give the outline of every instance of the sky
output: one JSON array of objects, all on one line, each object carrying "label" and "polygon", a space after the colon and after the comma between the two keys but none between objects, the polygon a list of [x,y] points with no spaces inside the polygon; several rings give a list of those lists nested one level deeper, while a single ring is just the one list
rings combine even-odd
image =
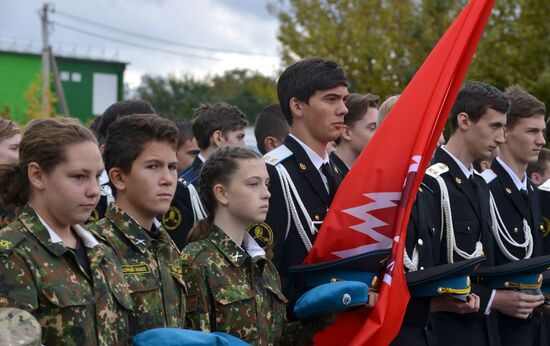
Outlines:
[{"label": "sky", "polygon": [[[93,0],[49,0],[54,12],[48,14],[51,23],[49,27],[49,40],[55,54],[60,55],[119,61],[129,63],[125,72],[125,83],[131,88],[138,87],[142,75],[148,74],[165,76],[171,74],[179,76],[190,74],[198,78],[236,68],[248,68],[271,76],[275,75],[280,66],[280,46],[276,38],[278,24],[277,18],[269,13],[266,7],[269,0]],[[42,45],[42,38],[39,11],[45,2],[36,0],[0,0],[0,49],[39,52]],[[208,49],[193,49],[188,46],[200,46]],[[174,52],[169,54],[160,50]]]}]

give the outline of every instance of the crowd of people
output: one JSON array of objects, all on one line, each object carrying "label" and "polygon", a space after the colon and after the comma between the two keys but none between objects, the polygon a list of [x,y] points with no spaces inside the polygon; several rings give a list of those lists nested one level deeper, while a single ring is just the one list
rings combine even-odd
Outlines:
[{"label": "crowd of people", "polygon": [[[172,121],[157,115],[152,104],[142,100],[127,100],[113,104],[87,128],[71,118],[54,117],[32,121],[22,133],[14,122],[0,119],[0,294],[1,344],[60,345],[152,345],[177,340],[182,345],[199,344],[312,345],[314,334],[333,322],[343,307],[304,318],[294,308],[311,286],[291,269],[305,261],[339,186],[400,95],[394,95],[381,104],[378,95],[349,93],[344,69],[333,61],[312,57],[292,64],[280,76],[277,84],[278,104],[269,105],[258,114],[254,127],[257,149],[245,146],[246,117],[238,107],[224,103],[204,104],[196,109],[192,121]],[[392,345],[550,345],[549,305],[545,302],[543,272],[550,264],[550,185],[550,151],[545,148],[545,105],[519,86],[511,86],[503,92],[484,82],[465,82],[449,115],[450,135],[446,142],[442,135],[421,186],[416,195],[406,234],[405,267],[408,274],[450,268],[455,264],[482,258],[481,267],[502,278],[501,283],[488,285],[483,279],[468,281],[467,290],[439,289],[429,295],[411,295],[401,328]],[[360,308],[372,309],[379,295],[369,279],[368,297]],[[527,282],[529,274],[535,274],[535,282]]]}]

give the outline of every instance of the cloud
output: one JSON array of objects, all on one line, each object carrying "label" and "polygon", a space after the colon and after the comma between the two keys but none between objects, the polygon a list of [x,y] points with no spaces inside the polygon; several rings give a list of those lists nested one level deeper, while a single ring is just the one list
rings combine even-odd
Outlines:
[{"label": "cloud", "polygon": [[[54,22],[50,39],[57,54],[82,56],[129,62],[124,79],[132,88],[138,85],[142,74],[165,75],[169,73],[183,74],[188,73],[201,77],[210,74],[217,74],[232,68],[250,68],[272,76],[279,66],[278,43],[276,39],[277,21],[265,8],[267,1],[221,0],[188,1],[168,0],[145,0],[133,1],[111,0],[84,1],[54,0],[53,4],[58,13],[50,14],[50,19]],[[37,13],[43,2],[36,0],[20,0],[16,1],[0,1],[0,48],[5,48],[6,38],[20,37],[18,45],[28,45],[30,41],[35,50],[40,49],[41,43],[40,21]],[[223,52],[210,52],[169,45],[139,37],[135,37],[116,32],[107,28],[96,27],[62,14],[64,13],[85,18],[92,21],[153,37],[219,49],[262,53],[267,55],[245,55]],[[214,61],[165,54],[155,49],[144,49],[108,41],[62,28],[54,23],[66,25],[114,38],[138,43],[142,45],[191,54],[201,55],[218,59]]]}]

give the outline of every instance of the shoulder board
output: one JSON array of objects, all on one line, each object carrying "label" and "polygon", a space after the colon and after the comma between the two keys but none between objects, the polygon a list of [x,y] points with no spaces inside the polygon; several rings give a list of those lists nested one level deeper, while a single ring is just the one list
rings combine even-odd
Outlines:
[{"label": "shoulder board", "polygon": [[196,169],[192,166],[187,169],[179,176],[178,181],[182,186],[186,187],[190,184],[192,184],[198,179],[198,175]]},{"label": "shoulder board", "polygon": [[283,144],[273,150],[269,152],[264,155],[264,159],[266,163],[274,166],[282,162],[293,155],[292,151],[289,149]]},{"label": "shoulder board", "polygon": [[539,190],[548,191],[550,192],[550,179],[548,180],[541,185],[539,186],[538,187]]},{"label": "shoulder board", "polygon": [[3,229],[0,233],[0,253],[6,253],[12,251],[19,243],[25,239],[25,233],[18,229],[14,229],[10,227]]},{"label": "shoulder board", "polygon": [[182,262],[183,265],[192,265],[194,261],[194,260],[205,248],[205,243],[202,241],[196,241],[198,242],[193,242],[189,244],[181,251],[180,258]]},{"label": "shoulder board", "polygon": [[426,174],[434,178],[436,178],[442,174],[448,172],[449,170],[448,166],[442,163],[437,163],[427,168]]},{"label": "shoulder board", "polygon": [[487,169],[480,174],[483,178],[487,184],[488,184],[496,178],[497,178],[497,174],[492,171],[491,169]]}]

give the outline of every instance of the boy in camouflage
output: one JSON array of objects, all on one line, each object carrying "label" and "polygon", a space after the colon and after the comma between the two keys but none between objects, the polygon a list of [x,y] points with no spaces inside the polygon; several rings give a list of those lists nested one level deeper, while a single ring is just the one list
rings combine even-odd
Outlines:
[{"label": "boy in camouflage", "polygon": [[106,238],[121,260],[123,274],[128,282],[135,308],[129,317],[130,337],[149,329],[166,327],[175,328],[183,328],[185,315],[185,286],[182,280],[179,252],[167,232],[155,218],[168,210],[176,188],[177,174],[176,142],[179,131],[171,121],[152,114],[144,114],[120,118],[110,125],[104,147],[104,159],[115,198],[114,202],[108,208],[104,218],[91,226]]},{"label": "boy in camouflage", "polygon": [[46,345],[125,345],[128,337],[127,314],[132,305],[127,284],[122,275],[120,264],[112,249],[106,245],[99,235],[79,225],[87,219],[99,198],[99,186],[98,179],[104,169],[96,139],[90,131],[73,120],[64,118],[50,118],[33,122],[27,128],[21,142],[19,163],[0,165],[0,193],[4,203],[23,209],[15,221],[0,231],[0,307],[14,307],[28,311],[34,315],[42,327],[42,343]]},{"label": "boy in camouflage", "polygon": [[268,210],[270,193],[267,188],[269,177],[263,160],[249,149],[228,146],[217,149],[205,163],[201,171],[199,182],[199,192],[209,215],[207,219],[201,220],[192,230],[189,236],[190,243],[185,247],[182,253],[184,279],[188,286],[187,328],[205,331],[219,331],[229,333],[255,345],[280,345],[285,323],[286,299],[282,293],[279,276],[273,264],[267,257],[264,251],[247,232],[247,225],[264,220]]}]

